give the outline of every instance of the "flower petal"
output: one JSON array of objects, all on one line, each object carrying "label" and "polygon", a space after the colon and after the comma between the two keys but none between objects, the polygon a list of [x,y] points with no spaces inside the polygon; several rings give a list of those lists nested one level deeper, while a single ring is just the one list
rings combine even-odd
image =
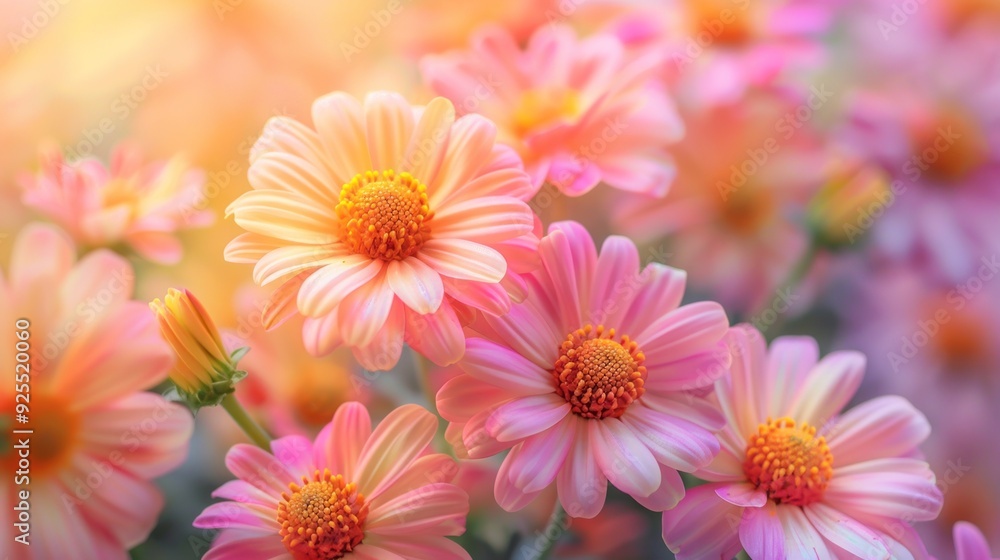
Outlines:
[{"label": "flower petal", "polygon": [[363,448],[371,435],[372,431],[370,415],[364,405],[356,402],[349,402],[339,406],[330,423],[325,426],[316,437],[313,452],[313,460],[317,468],[328,468],[333,472],[341,474],[348,480],[355,480],[357,473],[356,468]]},{"label": "flower petal", "polygon": [[754,559],[767,560],[785,560],[785,541],[784,530],[777,516],[777,508],[773,502],[768,501],[762,508],[744,508],[739,528],[740,540],[749,556]]},{"label": "flower petal", "polygon": [[731,559],[742,549],[737,531],[740,523],[742,509],[719,498],[715,492],[716,484],[704,484],[687,490],[685,496],[676,507],[663,513],[663,540],[679,560],[702,560],[712,558],[722,558]]},{"label": "flower petal", "polygon": [[368,500],[373,500],[394,482],[429,445],[437,429],[438,420],[433,414],[416,405],[404,405],[390,412],[374,431],[364,446],[359,457],[356,471],[359,490]]},{"label": "flower petal", "polygon": [[387,270],[389,286],[399,299],[411,309],[420,314],[434,313],[440,307],[444,294],[444,285],[440,275],[430,267],[415,257],[401,260],[394,260],[389,263]]},{"label": "flower petal", "polygon": [[396,169],[402,160],[407,145],[413,133],[414,123],[413,109],[401,95],[392,92],[378,91],[367,94],[364,104],[367,144],[373,170],[380,170]]},{"label": "flower petal", "polygon": [[348,183],[355,175],[374,169],[367,148],[363,111],[360,101],[345,92],[335,92],[317,99],[312,105],[312,117],[335,179],[341,185]]},{"label": "flower petal", "polygon": [[545,370],[513,351],[488,340],[480,338],[469,338],[466,342],[465,354],[459,365],[464,371],[473,377],[509,392],[514,396],[524,396],[545,394],[554,392],[555,386],[551,372]]},{"label": "flower petal", "polygon": [[873,399],[850,409],[837,420],[827,437],[830,448],[840,466],[880,458],[897,457],[907,455],[930,435],[930,426],[926,418],[905,399],[897,396],[886,396]]},{"label": "flower petal", "polygon": [[318,317],[328,314],[335,308],[350,294],[376,277],[384,269],[384,261],[375,260],[363,255],[345,255],[338,260],[319,269],[303,282],[298,294],[297,304],[302,313],[311,317]]},{"label": "flower petal", "polygon": [[589,422],[589,439],[598,464],[604,474],[615,487],[631,495],[643,497],[648,496],[658,489],[661,483],[660,469],[652,453],[639,439],[632,429],[619,419],[610,418]]},{"label": "flower petal", "polygon": [[497,408],[489,417],[486,422],[486,429],[491,436],[502,442],[515,441],[541,432],[551,428],[570,413],[570,404],[553,393],[548,393],[516,399]]},{"label": "flower petal", "polygon": [[464,280],[497,283],[503,278],[507,270],[507,263],[501,254],[493,248],[471,241],[459,239],[430,239],[424,243],[416,257],[443,276]]}]

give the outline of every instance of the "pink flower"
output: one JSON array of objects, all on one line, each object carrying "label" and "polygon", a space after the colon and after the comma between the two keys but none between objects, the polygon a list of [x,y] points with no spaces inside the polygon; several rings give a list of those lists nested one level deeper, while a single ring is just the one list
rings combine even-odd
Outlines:
[{"label": "pink flower", "polygon": [[558,26],[540,26],[522,51],[512,36],[497,28],[485,28],[474,36],[470,50],[423,58],[421,66],[426,81],[435,92],[451,99],[461,111],[481,113],[499,124],[502,141],[514,147],[522,157],[536,187],[547,180],[572,197],[583,194],[602,182],[624,190],[664,196],[675,174],[666,148],[683,136],[683,127],[663,86],[656,81],[657,56],[645,56],[629,62],[620,41],[610,35],[599,35],[580,40],[569,28]]},{"label": "pink flower", "polygon": [[223,529],[204,560],[317,560],[337,558],[364,560],[403,558],[416,560],[469,559],[469,554],[447,537],[463,534],[469,507],[467,493],[450,483],[458,467],[447,455],[426,453],[438,425],[434,415],[415,405],[406,405],[391,412],[373,432],[367,409],[357,402],[344,404],[313,442],[302,436],[289,436],[272,441],[272,454],[244,443],[234,446],[226,456],[226,465],[240,480],[225,483],[212,496],[231,500],[211,505],[193,522],[198,528]]},{"label": "pink flower", "polygon": [[941,509],[943,496],[928,465],[917,457],[917,447],[931,432],[926,419],[903,398],[888,396],[868,401],[841,415],[840,410],[852,398],[862,379],[865,359],[857,352],[834,352],[819,361],[816,341],[802,337],[781,337],[768,350],[761,334],[746,326],[732,328],[728,339],[733,349],[731,376],[716,381],[716,394],[727,423],[720,435],[722,450],[712,464],[694,474],[711,482],[691,489],[677,507],[663,516],[664,540],[679,559],[730,558],[742,548],[755,560],[774,560],[806,558],[928,558],[926,551],[908,521],[932,520]]},{"label": "pink flower", "polygon": [[[1000,78],[995,62],[1000,55],[1000,44],[995,31],[968,32],[953,38],[935,40],[906,26],[882,44],[901,44],[906,50],[894,57],[877,56],[866,60],[876,77],[849,98],[849,117],[842,141],[881,166],[892,176],[893,197],[887,201],[871,232],[876,250],[894,261],[921,264],[926,274],[947,282],[962,281],[978,268],[980,257],[999,251],[994,218],[1000,210],[1000,153],[996,139],[1000,133],[1000,109],[995,102]],[[883,78],[891,73],[893,80]]]},{"label": "pink flower", "polygon": [[433,99],[426,107],[412,107],[398,94],[384,92],[368,94],[363,105],[348,94],[337,92],[318,99],[312,107],[316,130],[286,118],[271,119],[252,153],[248,180],[255,189],[240,196],[227,210],[247,232],[228,244],[225,257],[232,262],[255,263],[254,278],[259,285],[277,285],[265,315],[265,325],[274,326],[298,312],[307,316],[302,332],[307,349],[315,355],[324,355],[341,345],[349,346],[366,369],[388,370],[398,361],[404,341],[439,365],[455,363],[465,351],[461,323],[477,311],[499,314],[510,308],[510,292],[517,298],[523,289],[519,274],[535,265],[534,215],[524,201],[535,194],[514,152],[494,144],[496,128],[477,114],[455,120],[454,107],[444,98]]},{"label": "pink flower", "polygon": [[616,228],[639,241],[654,241],[670,235],[671,262],[688,271],[694,284],[706,290],[729,310],[751,313],[768,305],[808,247],[808,231],[798,220],[819,181],[816,170],[824,161],[816,135],[807,127],[793,129],[798,99],[758,94],[746,96],[741,103],[693,113],[686,118],[690,133],[678,147],[678,173],[675,189],[664,199],[634,196],[613,209]]},{"label": "pink flower", "polygon": [[[19,560],[63,558],[70,560],[127,560],[129,550],[147,539],[165,502],[152,480],[183,462],[194,423],[187,409],[145,391],[166,379],[174,358],[169,347],[160,337],[155,319],[144,302],[129,301],[133,288],[133,270],[126,260],[106,250],[97,250],[76,263],[73,246],[63,233],[49,226],[32,224],[16,237],[6,279],[0,276],[0,360],[14,372],[15,363],[26,363],[18,369],[19,383],[31,386],[27,399],[13,381],[0,387],[0,398],[5,403],[0,418],[5,425],[34,430],[30,437],[30,484],[19,483],[13,474],[17,470],[18,452],[7,445],[0,456],[0,462],[11,476],[0,485],[0,498],[6,504],[17,504],[21,490],[30,492],[30,547],[13,542],[11,511],[5,515],[4,548]],[[28,405],[28,424],[14,423],[15,389],[23,395],[15,401]],[[16,360],[15,341],[29,346],[30,361]]]},{"label": "pink flower", "polygon": [[437,394],[439,412],[451,423],[446,434],[459,453],[476,459],[511,449],[496,478],[495,497],[507,511],[519,511],[555,481],[562,506],[573,517],[592,518],[602,510],[609,481],[648,508],[659,512],[674,506],[685,492],[678,470],[691,471],[707,465],[720,447],[712,431],[722,425],[718,413],[704,401],[703,394],[725,370],[730,355],[721,342],[729,324],[720,305],[703,301],[679,307],[684,289],[685,273],[653,262],[641,270],[635,245],[624,237],[608,237],[599,255],[588,232],[576,222],[554,223],[540,245],[543,268],[528,277],[528,297],[503,317],[486,317],[472,327],[481,336],[468,338],[466,355],[459,365],[466,373],[450,381]]},{"label": "pink flower", "polygon": [[23,203],[41,212],[67,230],[76,242],[87,248],[109,247],[123,242],[149,261],[173,265],[181,259],[182,246],[174,234],[179,229],[208,226],[214,219],[212,212],[196,209],[195,201],[204,183],[202,171],[187,168],[179,159],[163,162],[144,164],[139,153],[126,147],[117,147],[107,167],[95,158],[86,158],[67,164],[60,154],[53,152],[43,153],[41,169],[37,175],[22,177]]},{"label": "pink flower", "polygon": [[953,534],[955,542],[956,556],[956,560],[995,560],[995,557],[991,554],[988,543],[982,532],[973,524],[966,522],[959,522],[954,525]]}]

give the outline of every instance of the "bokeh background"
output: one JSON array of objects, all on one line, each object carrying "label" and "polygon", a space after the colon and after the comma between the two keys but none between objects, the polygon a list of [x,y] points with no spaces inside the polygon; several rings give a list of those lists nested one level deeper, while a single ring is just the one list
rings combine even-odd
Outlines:
[{"label": "bokeh background", "polygon": [[[280,114],[308,122],[311,101],[329,91],[397,90],[416,103],[431,99],[417,66],[423,55],[464,48],[482,25],[500,25],[524,41],[540,26],[569,25],[582,34],[613,33],[635,54],[652,50],[666,54],[660,77],[685,121],[686,136],[671,149],[678,173],[667,197],[655,199],[602,187],[572,200],[546,187],[532,205],[545,222],[571,217],[585,224],[597,240],[615,232],[636,239],[647,262],[660,262],[689,270],[691,298],[722,301],[733,322],[750,321],[769,337],[808,333],[826,350],[852,347],[868,354],[868,374],[859,400],[886,393],[904,394],[929,416],[934,432],[924,448],[946,497],[941,519],[918,527],[933,554],[948,559],[952,523],[971,520],[1000,548],[1000,250],[1000,3],[992,0],[662,0],[658,1],[532,0],[481,3],[435,0],[2,0],[0,14],[0,263],[6,261],[14,235],[25,223],[42,217],[22,204],[23,177],[38,171],[40,151],[58,149],[70,160],[92,156],[105,161],[122,142],[157,160],[180,156],[207,177],[191,208],[215,213],[213,226],[181,232],[185,258],[177,265],[153,265],[136,257],[139,301],[159,297],[172,285],[196,292],[236,346],[252,346],[239,396],[276,433],[318,429],[344,400],[364,400],[379,415],[403,402],[428,403],[427,394],[415,381],[413,356],[405,353],[396,373],[364,372],[344,352],[319,360],[305,354],[295,323],[267,333],[259,325],[263,293],[253,289],[249,267],[224,262],[223,247],[241,231],[223,215],[226,205],[247,189],[248,155],[267,118]],[[170,499],[152,539],[132,553],[141,560],[200,558],[214,535],[190,526],[214,488],[229,477],[221,460],[226,448],[243,437],[218,410],[203,410],[186,465],[159,481]],[[659,519],[618,494],[597,519],[574,521],[556,554],[563,558],[671,558],[659,535]],[[516,515],[500,511],[491,494],[497,460],[466,464],[461,477],[474,502],[465,543],[475,559],[499,558],[544,526],[551,500]],[[719,26],[721,11],[731,10],[737,18]],[[454,372],[433,372],[440,384]]]}]

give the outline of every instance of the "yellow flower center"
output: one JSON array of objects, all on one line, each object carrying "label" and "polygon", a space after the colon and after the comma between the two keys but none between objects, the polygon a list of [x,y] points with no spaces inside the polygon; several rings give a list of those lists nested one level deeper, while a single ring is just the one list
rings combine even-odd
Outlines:
[{"label": "yellow flower center", "polygon": [[749,436],[744,464],[744,471],[749,481],[767,493],[768,497],[777,503],[804,506],[820,500],[833,474],[833,457],[824,437],[816,437],[816,428],[804,423],[797,425],[795,421],[787,417],[775,420],[768,419],[767,423],[760,425],[757,433]]},{"label": "yellow flower center", "polygon": [[555,363],[553,374],[556,384],[556,392],[571,404],[573,413],[588,419],[616,418],[621,416],[630,404],[644,394],[644,379],[647,371],[643,365],[644,357],[637,344],[626,335],[616,342],[614,329],[605,330],[604,325],[587,325],[569,334],[560,347],[560,356]]},{"label": "yellow flower center", "polygon": [[956,104],[947,103],[924,119],[911,124],[911,131],[915,164],[921,170],[925,169],[928,176],[946,184],[956,184],[989,160],[990,153],[989,142],[982,127],[968,111]]},{"label": "yellow flower center", "polygon": [[433,214],[429,208],[426,187],[406,172],[396,175],[392,169],[380,172],[370,171],[357,175],[342,187],[339,203],[336,208],[342,240],[355,253],[387,261],[404,259],[415,254],[430,235],[428,223]]},{"label": "yellow flower center", "polygon": [[752,41],[756,34],[755,14],[750,5],[742,6],[732,0],[689,0],[688,3],[692,33],[709,33],[711,43],[722,46],[742,46]]},{"label": "yellow flower center", "polygon": [[580,114],[581,106],[579,92],[566,88],[540,88],[526,91],[521,96],[513,114],[513,128],[519,137],[539,128],[557,123],[561,121],[572,121]]},{"label": "yellow flower center", "polygon": [[346,483],[341,475],[332,475],[328,469],[321,474],[317,469],[312,478],[302,477],[303,486],[293,483],[289,485],[292,494],[282,493],[283,500],[278,506],[277,521],[280,526],[279,533],[286,548],[295,560],[328,560],[340,558],[353,551],[364,539],[364,526],[368,511],[364,497],[359,494],[355,483]]}]

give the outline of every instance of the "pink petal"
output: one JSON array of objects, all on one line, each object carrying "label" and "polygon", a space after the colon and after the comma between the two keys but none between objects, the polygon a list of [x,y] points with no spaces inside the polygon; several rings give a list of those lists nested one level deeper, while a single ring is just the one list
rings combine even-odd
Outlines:
[{"label": "pink petal", "polygon": [[116,466],[120,469],[147,479],[163,475],[179,465],[187,457],[189,440],[193,431],[194,423],[190,413],[185,407],[167,401],[156,394],[139,392],[96,408],[92,408],[82,417],[81,444],[92,457],[117,457]]},{"label": "pink petal", "polygon": [[382,170],[395,169],[402,160],[407,145],[413,133],[414,125],[413,109],[401,95],[392,92],[378,91],[367,94],[364,101],[365,123],[368,150],[372,163],[372,170]]},{"label": "pink petal", "polygon": [[618,419],[609,418],[603,420],[589,422],[589,439],[598,464],[604,474],[615,487],[629,494],[642,497],[648,496],[660,487],[661,479],[659,467],[652,453],[626,424]]},{"label": "pink petal", "polygon": [[405,306],[400,300],[395,299],[383,326],[368,344],[352,348],[354,356],[361,366],[370,371],[389,371],[398,363],[404,345],[403,338],[405,327]]},{"label": "pink petal", "polygon": [[295,192],[271,190],[251,190],[243,194],[230,204],[226,211],[227,216],[232,215],[239,226],[250,232],[295,243],[310,245],[328,244],[337,241],[333,226],[338,220],[332,208],[326,208],[303,194]]},{"label": "pink petal", "polygon": [[[301,152],[271,152],[257,156],[247,172],[248,181],[254,189],[296,192],[331,208],[336,207],[340,185],[333,185],[333,180],[325,168],[300,157]],[[266,128],[263,134],[267,134]]]},{"label": "pink petal", "polygon": [[505,462],[509,462],[508,469],[509,481],[516,487],[527,494],[543,490],[551,484],[560,470],[574,442],[571,438],[573,425],[569,422],[558,422],[554,427],[536,435],[529,437],[514,447],[506,457]]},{"label": "pink petal", "polygon": [[445,239],[463,239],[485,244],[492,244],[515,238],[532,232],[534,225],[534,215],[529,207],[524,202],[508,196],[487,196],[473,199],[449,205],[436,212],[431,223],[435,237]]},{"label": "pink petal", "polygon": [[436,431],[438,422],[436,417],[426,410],[416,405],[405,405],[390,412],[372,434],[364,446],[358,459],[356,472],[359,491],[371,501],[391,485],[429,445]]},{"label": "pink petal", "polygon": [[312,474],[318,468],[322,470],[321,466],[315,463],[313,459],[313,443],[307,437],[296,435],[291,435],[276,439],[271,442],[272,454],[283,464],[287,467],[290,472],[300,473],[304,475]]},{"label": "pink petal", "polygon": [[[218,538],[209,551],[203,556],[202,560],[272,560],[276,558],[282,558],[287,554],[287,550],[278,535],[273,532],[262,533],[255,531],[232,531],[236,538],[228,539],[224,542],[220,543]],[[230,532],[225,530],[223,534]]]},{"label": "pink petal", "polygon": [[760,373],[765,369],[767,345],[761,333],[748,325],[743,324],[731,328],[726,335],[726,342],[731,350],[733,358],[730,368],[730,377],[721,379],[716,385],[716,393],[729,423],[733,426],[733,430],[744,437],[748,434],[755,433],[760,421],[767,418],[767,406],[769,386],[763,384]]},{"label": "pink petal", "polygon": [[[130,299],[133,293],[135,276],[131,264],[125,259],[107,250],[98,250],[84,256],[73,268],[62,276],[63,280],[59,293],[59,299],[64,309],[72,309],[90,322],[112,310]],[[91,300],[98,300],[101,304],[88,306],[84,303]]]},{"label": "pink petal", "polygon": [[597,462],[592,443],[587,433],[588,427],[587,421],[571,416],[568,420],[571,424],[573,445],[556,480],[559,499],[565,511],[572,517],[593,518],[602,510],[606,499],[608,481]]},{"label": "pink petal", "polygon": [[467,115],[460,118],[453,124],[449,141],[435,182],[429,185],[430,205],[435,208],[441,207],[460,193],[464,193],[483,166],[490,159],[497,133],[496,126],[489,120],[479,115]]},{"label": "pink petal", "polygon": [[210,504],[192,523],[195,528],[214,529],[261,530],[272,532],[276,535],[279,528],[276,518],[276,507],[230,502]]},{"label": "pink petal", "polygon": [[740,523],[741,509],[726,502],[715,494],[715,484],[705,484],[687,490],[686,494],[676,507],[663,513],[663,537],[666,544],[679,560],[700,560],[712,558],[722,558],[731,559],[742,549],[736,529]]},{"label": "pink petal", "polygon": [[500,283],[489,283],[447,278],[445,284],[445,292],[456,302],[485,312],[494,316],[502,316],[510,311],[512,297],[508,292],[507,281],[513,276],[509,269],[507,275]]},{"label": "pink petal", "polygon": [[870,400],[855,407],[843,414],[837,421],[827,439],[838,464],[846,465],[878,458],[897,457],[909,454],[930,435],[930,426],[926,418],[905,399],[897,396],[885,396]]},{"label": "pink petal", "polygon": [[403,539],[388,539],[384,541],[376,541],[379,546],[400,556],[400,558],[412,560],[471,560],[469,553],[456,543],[444,537],[426,536],[422,537],[411,537]]},{"label": "pink petal", "polygon": [[544,267],[552,281],[553,285],[559,287],[555,292],[560,324],[572,328],[583,327],[584,314],[588,311],[584,306],[589,304],[590,287],[595,274],[598,256],[592,239],[588,231],[576,222],[557,222],[550,226],[548,235],[542,239],[539,248]]},{"label": "pink petal", "polygon": [[862,353],[841,351],[832,353],[823,358],[812,370],[794,401],[788,416],[815,426],[823,426],[839,413],[856,392],[863,378],[866,360]]},{"label": "pink petal", "polygon": [[486,339],[478,338],[469,338],[466,342],[466,353],[459,365],[465,372],[475,378],[501,388],[515,396],[539,395],[554,392],[555,386],[551,372],[543,369],[511,350]]},{"label": "pink petal", "polygon": [[389,285],[398,298],[411,309],[420,314],[434,313],[440,307],[444,294],[444,286],[441,277],[438,273],[415,257],[402,260],[395,260],[390,262],[387,269],[387,274]]},{"label": "pink petal", "polygon": [[[138,302],[127,302],[106,317],[84,327],[71,338],[51,382],[62,392],[75,395],[73,406],[81,409],[148,388],[165,379],[174,359],[173,352],[160,336],[153,314],[146,305]],[[100,371],[105,375],[93,375]],[[127,339],[128,345],[120,344]]]},{"label": "pink petal", "polygon": [[785,560],[784,531],[777,515],[777,508],[773,502],[768,501],[762,508],[744,508],[739,528],[739,534],[740,540],[749,556],[756,560]]},{"label": "pink petal", "polygon": [[399,165],[399,171],[409,172],[417,179],[426,185],[439,183],[438,172],[450,141],[451,128],[455,120],[455,111],[451,102],[444,98],[439,97],[433,99],[424,109],[403,159]]},{"label": "pink petal", "polygon": [[342,245],[288,245],[273,250],[261,257],[254,267],[253,276],[254,282],[260,286],[265,286],[276,281],[286,282],[292,277],[303,271],[322,268],[328,265],[335,264],[348,254]]},{"label": "pink petal", "polygon": [[548,294],[540,290],[535,280],[529,278],[528,284],[531,294],[523,303],[513,306],[508,314],[498,317],[488,317],[486,320],[497,336],[492,338],[503,341],[516,352],[543,368],[552,368],[559,355],[559,346],[569,333],[556,331],[554,311],[547,308],[548,300],[544,299]]},{"label": "pink petal", "polygon": [[124,240],[141,256],[145,259],[160,264],[176,264],[181,260],[183,253],[183,246],[172,231],[142,230],[138,230],[127,233]]},{"label": "pink petal", "polygon": [[317,357],[326,355],[332,352],[343,344],[343,338],[339,329],[339,320],[336,308],[335,309],[326,315],[318,318],[306,317],[303,323],[302,335],[305,348],[308,353]]},{"label": "pink petal", "polygon": [[471,417],[467,423],[462,426],[461,435],[462,443],[469,457],[475,459],[489,457],[508,449],[513,445],[513,443],[497,441],[487,430],[487,424],[497,407],[505,403],[490,407]]},{"label": "pink petal", "polygon": [[722,307],[714,302],[697,302],[682,307],[668,313],[638,334],[634,338],[646,356],[655,364],[680,360],[693,354],[714,350],[729,328],[728,320]]},{"label": "pink petal", "polygon": [[438,392],[436,398],[437,410],[444,419],[454,422],[466,422],[473,416],[482,411],[484,404],[489,403],[499,403],[513,398],[515,395],[500,388],[467,375],[460,375],[445,383]]},{"label": "pink petal", "polygon": [[305,271],[282,284],[271,293],[262,311],[261,317],[262,325],[268,330],[276,328],[294,316],[298,314],[297,301],[297,293],[305,279],[309,277],[313,271]]},{"label": "pink petal", "polygon": [[602,245],[595,269],[595,275],[590,293],[589,310],[586,321],[592,324],[621,325],[624,315],[643,282],[639,272],[639,256],[635,245],[630,239],[619,236],[609,236]]},{"label": "pink petal", "polygon": [[252,233],[244,233],[239,235],[227,244],[224,251],[224,258],[227,262],[249,264],[254,264],[268,253],[280,247],[286,246],[284,241]]},{"label": "pink petal", "polygon": [[878,459],[839,468],[824,493],[824,502],[853,517],[857,513],[917,521],[930,520],[936,518],[942,506],[943,497],[940,489],[936,486],[933,474],[925,462],[914,459]]},{"label": "pink petal", "polygon": [[771,343],[768,354],[768,360],[764,373],[764,387],[768,387],[767,398],[769,405],[765,410],[767,416],[778,418],[786,414],[818,360],[818,345],[812,337],[798,337],[786,336],[777,338]]},{"label": "pink petal", "polygon": [[312,107],[312,117],[336,183],[343,185],[350,181],[355,175],[374,169],[367,150],[363,111],[360,102],[350,95],[343,92],[334,92],[316,100]]},{"label": "pink petal", "polygon": [[709,464],[720,449],[719,442],[713,433],[684,418],[657,411],[638,403],[632,405],[621,418],[636,436],[649,450],[659,463],[687,472],[693,472]]},{"label": "pink petal", "polygon": [[304,281],[298,293],[298,307],[303,314],[313,317],[318,317],[330,313],[347,296],[376,277],[385,268],[384,261],[375,260],[363,255],[352,254],[341,257],[337,262],[326,265],[315,272]]},{"label": "pink petal", "polygon": [[455,459],[443,454],[430,454],[418,458],[412,464],[397,480],[380,495],[380,504],[384,504],[397,498],[429,484],[448,483],[452,481],[459,472],[459,467]]},{"label": "pink petal", "polygon": [[961,521],[954,524],[953,534],[956,548],[957,560],[991,560],[991,553],[987,542],[982,532],[974,525],[965,521]]},{"label": "pink petal", "polygon": [[302,473],[293,473],[272,455],[257,447],[247,444],[235,444],[226,455],[225,462],[227,468],[237,477],[251,484],[265,493],[275,496],[287,491],[290,483],[300,482]]},{"label": "pink petal", "polygon": [[459,239],[434,239],[426,241],[416,257],[443,276],[464,280],[497,283],[506,275],[507,263],[501,254],[494,249],[476,242]]},{"label": "pink petal", "polygon": [[647,360],[644,364],[648,373],[644,385],[647,392],[665,393],[679,391],[689,391],[710,385],[728,373],[732,360],[732,355],[727,346],[720,342],[711,350],[690,355],[678,360],[668,361],[658,361],[656,356],[647,355]]},{"label": "pink petal", "polygon": [[409,310],[405,310],[405,320],[406,324],[404,338],[410,347],[439,366],[446,366],[456,363],[463,356],[465,349],[465,339],[461,324],[455,310],[449,302],[445,301],[436,312],[422,315]]},{"label": "pink petal", "polygon": [[548,393],[520,398],[514,400],[497,408],[489,417],[486,423],[487,432],[499,441],[504,442],[515,441],[541,432],[550,429],[570,412],[570,406],[568,402],[552,393]]},{"label": "pink petal", "polygon": [[379,268],[377,275],[344,297],[337,308],[340,332],[346,344],[352,346],[363,346],[372,342],[385,327],[396,298],[389,285],[385,268],[374,260],[371,266]]},{"label": "pink petal", "polygon": [[873,558],[886,559],[890,558],[885,542],[872,530],[848,516],[822,503],[815,503],[802,509],[808,520],[828,542],[845,551],[860,558]]},{"label": "pink petal", "polygon": [[786,555],[790,558],[806,558],[818,560],[836,560],[823,538],[806,516],[803,509],[798,507],[778,507],[777,511],[785,536]]},{"label": "pink petal", "polygon": [[355,480],[357,471],[355,469],[361,455],[362,450],[372,433],[371,421],[368,411],[361,403],[349,402],[339,406],[330,423],[325,426],[316,437],[314,446],[312,459],[317,468],[329,468],[332,472],[341,474],[348,480]]},{"label": "pink petal", "polygon": [[542,491],[526,492],[519,488],[510,481],[510,473],[511,463],[505,460],[501,465],[498,471],[494,486],[494,496],[497,502],[505,511],[514,512],[521,510],[533,501]]},{"label": "pink petal", "polygon": [[646,497],[638,496],[632,496],[641,506],[651,511],[660,512],[674,508],[685,495],[685,489],[683,480],[677,470],[661,464],[659,468],[661,480],[660,486],[653,493]]},{"label": "pink petal", "polygon": [[749,507],[756,508],[763,507],[767,501],[767,494],[746,482],[737,482],[728,484],[721,484],[716,487],[716,494],[725,501],[739,507]]},{"label": "pink petal", "polygon": [[394,538],[399,537],[427,535],[454,536],[462,534],[465,529],[465,518],[469,511],[469,498],[465,491],[457,486],[447,483],[432,483],[420,486],[390,500],[381,502],[371,510],[365,525],[366,533],[380,534]]},{"label": "pink petal", "polygon": [[266,122],[260,138],[252,147],[250,154],[250,162],[254,163],[267,156],[276,156],[280,159],[286,157],[302,158],[312,167],[325,185],[342,184],[343,182],[334,177],[326,151],[318,134],[307,126],[289,117],[278,116],[271,118]]},{"label": "pink petal", "polygon": [[686,272],[654,262],[648,264],[640,274],[640,280],[635,297],[624,316],[629,318],[629,328],[634,330],[636,334],[643,331],[665,314],[676,309],[681,302],[684,292],[686,280]]},{"label": "pink petal", "polygon": [[266,493],[246,482],[242,480],[229,480],[217,489],[210,495],[214,498],[220,498],[242,503],[246,503],[269,506],[273,508],[277,508],[279,497]]}]

